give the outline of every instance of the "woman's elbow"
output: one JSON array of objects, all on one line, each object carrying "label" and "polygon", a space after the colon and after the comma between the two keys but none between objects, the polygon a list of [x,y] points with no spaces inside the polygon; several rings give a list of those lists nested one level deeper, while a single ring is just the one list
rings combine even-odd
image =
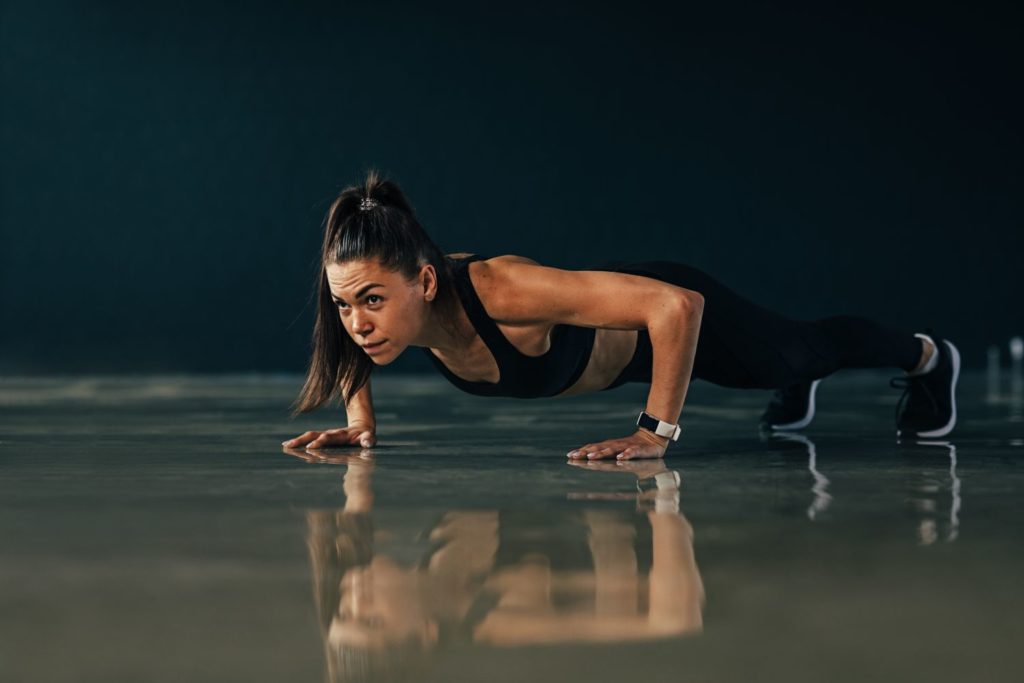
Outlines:
[{"label": "woman's elbow", "polygon": [[665,296],[659,297],[648,319],[650,324],[658,319],[673,328],[679,325],[680,320],[690,322],[700,322],[704,305],[704,297],[699,293],[695,291],[677,287],[673,287],[671,291]]},{"label": "woman's elbow", "polygon": [[704,307],[704,298],[702,294],[696,291],[688,290],[690,293],[689,295],[693,301],[694,307],[698,312],[702,312]]},{"label": "woman's elbow", "polygon": [[677,305],[680,312],[685,318],[699,318],[702,314],[704,306],[704,299],[703,295],[696,291],[681,288],[677,296]]}]

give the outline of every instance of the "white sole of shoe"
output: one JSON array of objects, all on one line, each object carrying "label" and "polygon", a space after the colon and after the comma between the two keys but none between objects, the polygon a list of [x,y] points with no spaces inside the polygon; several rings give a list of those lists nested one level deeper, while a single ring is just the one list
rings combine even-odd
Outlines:
[{"label": "white sole of shoe", "polygon": [[815,397],[817,387],[821,380],[813,380],[809,393],[808,404],[808,410],[804,417],[799,420],[790,423],[778,425],[771,425],[771,429],[775,431],[785,431],[802,429],[808,425],[813,419],[815,412]]},{"label": "white sole of shoe", "polygon": [[[932,430],[913,433],[915,437],[922,438],[940,437],[946,435],[954,428],[957,418],[957,412],[955,398],[955,388],[957,383],[960,370],[960,355],[958,349],[949,340],[942,340],[947,347],[950,355],[953,366],[953,371],[952,380],[950,384],[950,400],[952,409],[950,418],[945,426]],[[897,435],[898,437],[902,434],[898,429]]]}]

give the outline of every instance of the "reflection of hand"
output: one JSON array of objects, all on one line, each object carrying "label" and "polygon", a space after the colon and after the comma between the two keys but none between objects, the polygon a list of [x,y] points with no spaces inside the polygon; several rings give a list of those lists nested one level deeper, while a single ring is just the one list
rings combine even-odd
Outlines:
[{"label": "reflection of hand", "polygon": [[324,431],[308,431],[290,440],[283,442],[282,445],[293,448],[304,446],[308,449],[315,449],[332,446],[360,445],[364,447],[371,447],[376,443],[375,432],[375,425],[362,422],[352,422],[348,427],[331,429]]},{"label": "reflection of hand", "polygon": [[628,461],[620,460],[613,462],[608,462],[581,460],[568,460],[569,465],[592,471],[628,473],[634,473],[638,480],[644,480],[669,471],[665,465],[664,460],[648,460]]},{"label": "reflection of hand", "polygon": [[655,496],[656,492],[627,493],[625,492],[569,492],[567,495],[567,500],[600,501],[632,501],[637,503]]},{"label": "reflection of hand", "polygon": [[[655,510],[678,510],[680,477],[678,472],[666,468],[663,460],[617,461],[599,461],[571,460],[567,464],[591,471],[635,474],[637,491],[633,493],[617,492],[577,492],[568,494],[568,500],[635,500],[640,510],[653,503]],[[657,486],[644,490],[641,483],[653,479],[657,482]]]},{"label": "reflection of hand", "polygon": [[372,449],[366,448],[351,448],[339,453],[328,453],[321,451],[307,451],[300,448],[290,448],[286,447],[282,449],[284,453],[310,463],[316,463],[339,464],[353,466],[372,464]]},{"label": "reflection of hand", "polygon": [[635,433],[626,437],[584,445],[577,449],[571,451],[566,455],[571,459],[591,459],[614,458],[621,460],[629,460],[635,458],[663,458],[669,439],[665,437],[660,437],[645,429],[638,429]]}]

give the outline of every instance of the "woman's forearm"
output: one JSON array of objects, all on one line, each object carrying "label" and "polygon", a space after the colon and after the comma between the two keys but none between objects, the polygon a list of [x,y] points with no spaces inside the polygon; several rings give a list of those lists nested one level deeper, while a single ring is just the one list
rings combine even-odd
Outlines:
[{"label": "woman's forearm", "polygon": [[372,399],[370,379],[368,378],[366,382],[363,386],[352,398],[346,405],[346,410],[348,425],[361,424],[375,426],[375,417]]},{"label": "woman's forearm", "polygon": [[693,368],[703,311],[703,297],[696,293],[688,293],[674,298],[674,303],[668,304],[661,311],[647,326],[652,346],[653,361],[651,386],[645,411],[661,420],[670,423],[677,423],[684,402]]}]

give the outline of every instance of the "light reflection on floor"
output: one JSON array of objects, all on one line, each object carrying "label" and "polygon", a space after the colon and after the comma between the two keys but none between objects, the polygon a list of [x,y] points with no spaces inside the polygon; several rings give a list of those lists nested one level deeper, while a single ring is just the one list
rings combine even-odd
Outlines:
[{"label": "light reflection on floor", "polygon": [[1024,426],[1019,395],[986,400],[984,375],[964,374],[960,426],[948,440],[898,444],[891,417],[898,396],[880,374],[850,372],[820,384],[816,422],[802,433],[766,436],[755,429],[768,392],[727,390],[697,382],[690,389],[681,438],[664,462],[568,463],[563,454],[580,443],[628,433],[646,391],[639,385],[593,396],[547,401],[484,399],[462,395],[433,378],[383,377],[375,388],[381,445],[369,451],[328,451],[321,457],[280,449],[279,441],[304,429],[331,426],[329,410],[291,423],[284,418],[296,378],[179,378],[0,380],[0,668],[2,680],[292,680],[522,681],[573,680],[1016,680],[1023,600],[1020,497],[1024,487]]}]

